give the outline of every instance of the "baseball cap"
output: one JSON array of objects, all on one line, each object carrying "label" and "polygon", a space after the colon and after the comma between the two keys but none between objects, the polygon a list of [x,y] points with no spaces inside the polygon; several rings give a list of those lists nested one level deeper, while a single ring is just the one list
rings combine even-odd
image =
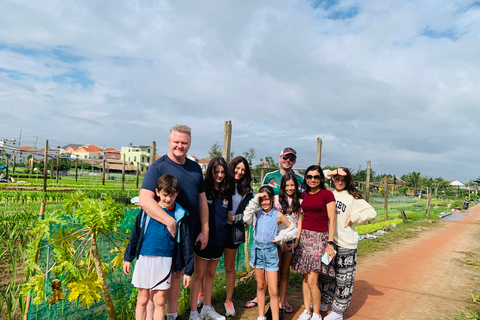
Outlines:
[{"label": "baseball cap", "polygon": [[286,147],[288,148],[284,148],[281,153],[280,156],[283,156],[288,154],[292,154],[296,157],[297,156],[296,151],[292,148],[290,147]]}]

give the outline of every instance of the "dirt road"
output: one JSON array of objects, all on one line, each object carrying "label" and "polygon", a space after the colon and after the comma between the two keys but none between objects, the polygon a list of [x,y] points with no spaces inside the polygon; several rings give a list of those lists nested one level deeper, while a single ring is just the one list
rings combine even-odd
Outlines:
[{"label": "dirt road", "polygon": [[[352,302],[343,319],[422,320],[431,320],[454,319],[455,315],[470,307],[474,308],[473,302],[469,302],[469,297],[480,294],[480,272],[460,261],[473,254],[476,260],[480,260],[480,204],[467,211],[469,215],[460,221],[448,222],[441,222],[441,226],[422,231],[417,238],[405,240],[392,246],[390,250],[375,253],[358,259],[358,265]],[[285,315],[286,320],[297,319],[303,309],[301,292],[288,292],[289,300],[295,311],[292,315]],[[246,310],[241,318],[256,319],[256,308]]]},{"label": "dirt road", "polygon": [[469,305],[468,298],[474,294],[478,295],[480,291],[478,272],[459,260],[468,258],[468,253],[475,253],[477,261],[480,254],[480,205],[476,205],[467,213],[471,214],[460,221],[443,223],[443,226],[424,232],[417,238],[405,241],[388,252],[380,252],[370,256],[364,260],[360,259],[355,283],[354,294],[351,306],[345,314],[345,319],[420,319],[425,320],[454,319],[454,315],[460,313],[465,307]]}]

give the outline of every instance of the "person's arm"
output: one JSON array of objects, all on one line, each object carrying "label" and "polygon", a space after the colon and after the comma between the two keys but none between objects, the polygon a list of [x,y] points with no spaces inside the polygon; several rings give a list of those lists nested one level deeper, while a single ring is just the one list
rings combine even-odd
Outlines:
[{"label": "person's arm", "polygon": [[295,242],[292,246],[294,247],[290,248],[288,249],[291,250],[297,247],[298,247],[299,242],[302,229],[303,217],[303,212],[301,213],[299,213],[298,218],[297,225],[298,233],[296,237]]},{"label": "person's arm", "polygon": [[205,192],[203,192],[199,194],[199,213],[201,225],[201,231],[196,240],[195,239],[195,244],[200,241],[201,247],[200,245],[200,250],[202,250],[206,247],[208,243],[209,231],[209,216],[208,205],[206,196]]},{"label": "person's arm", "polygon": [[166,226],[168,230],[171,234],[174,239],[177,233],[176,220],[167,214],[158,204],[155,199],[155,193],[149,190],[145,189],[141,189],[139,195],[139,205],[145,212],[147,214],[152,218]]},{"label": "person's arm", "polygon": [[[331,201],[326,205],[329,223],[328,230],[328,241],[334,241],[335,228],[336,220],[335,206],[336,202],[335,201]],[[335,252],[333,247],[331,244],[327,244],[326,251],[328,253],[329,257],[333,259],[335,255]]]},{"label": "person's arm", "polygon": [[287,228],[279,232],[279,233],[272,242],[279,243],[283,243],[295,238],[298,234],[298,230],[295,225],[288,220],[282,213],[278,213],[277,223],[281,223],[284,224]]},{"label": "person's arm", "polygon": [[258,193],[254,198],[252,198],[247,206],[244,211],[243,215],[243,219],[246,224],[253,225],[255,220],[254,217],[257,211],[257,210],[259,203],[259,199],[260,197]]},{"label": "person's arm", "polygon": [[356,224],[362,222],[375,218],[377,214],[375,210],[369,203],[362,199],[355,199],[352,204],[352,211],[346,221],[344,227],[345,228],[352,224]]}]

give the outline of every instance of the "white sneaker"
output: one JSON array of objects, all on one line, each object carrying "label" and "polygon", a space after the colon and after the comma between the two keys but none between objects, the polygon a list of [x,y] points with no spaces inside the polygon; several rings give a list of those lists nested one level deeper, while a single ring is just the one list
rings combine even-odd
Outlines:
[{"label": "white sneaker", "polygon": [[266,316],[260,317],[261,316],[257,317],[257,320],[265,320],[268,318],[264,317]]},{"label": "white sneaker", "polygon": [[205,320],[223,320],[227,319],[223,316],[219,314],[215,311],[213,307],[209,306],[204,306],[200,314],[202,319]]},{"label": "white sneaker", "polygon": [[191,311],[190,315],[189,320],[202,320],[202,318],[201,318],[199,313],[197,311],[194,315]]},{"label": "white sneaker", "polygon": [[324,320],[343,320],[343,313],[338,313],[333,311],[325,317]]},{"label": "white sneaker", "polygon": [[228,300],[228,301],[224,303],[226,314],[227,317],[231,316],[235,316],[236,313],[235,310],[233,303],[231,300]]},{"label": "white sneaker", "polygon": [[299,316],[298,320],[309,320],[311,317],[310,313],[305,309],[301,315]]},{"label": "white sneaker", "polygon": [[328,310],[328,304],[321,303],[320,307],[320,311],[323,311],[324,312]]},{"label": "white sneaker", "polygon": [[311,320],[322,320],[322,318],[319,314],[315,313],[313,313],[310,319]]}]

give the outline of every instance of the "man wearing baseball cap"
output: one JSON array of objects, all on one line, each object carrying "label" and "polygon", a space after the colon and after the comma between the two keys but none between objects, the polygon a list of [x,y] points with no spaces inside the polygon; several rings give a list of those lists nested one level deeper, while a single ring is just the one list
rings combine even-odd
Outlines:
[{"label": "man wearing baseball cap", "polygon": [[279,157],[280,169],[276,171],[267,174],[264,178],[262,185],[269,185],[274,189],[275,195],[279,194],[281,180],[284,175],[289,172],[293,172],[298,181],[299,186],[303,186],[304,182],[304,177],[294,171],[293,171],[293,167],[296,162],[296,158],[297,154],[295,150],[290,147],[285,147],[281,152]]}]

